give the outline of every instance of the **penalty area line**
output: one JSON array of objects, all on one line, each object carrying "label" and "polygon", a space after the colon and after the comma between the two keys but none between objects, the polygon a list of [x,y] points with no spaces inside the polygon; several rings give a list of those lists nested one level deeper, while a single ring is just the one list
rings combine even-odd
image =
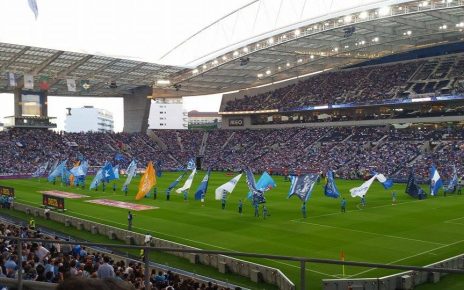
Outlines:
[{"label": "penalty area line", "polygon": [[[328,216],[345,214],[350,213],[355,213],[363,211],[367,211],[371,209],[387,207],[391,207],[393,205],[389,204],[385,204],[387,205],[382,205],[370,207],[365,207],[361,209],[360,208],[353,210],[346,210],[346,212],[344,213],[340,211],[331,213],[318,215],[314,216],[307,216],[310,218],[326,217]],[[400,205],[412,203],[422,202],[424,200],[412,200],[414,201],[409,201],[397,203],[396,202],[395,206]],[[298,218],[300,219],[295,219],[289,221],[298,221],[305,220],[302,218]]]},{"label": "penalty area line", "polygon": [[444,221],[444,223],[458,225],[462,225],[460,226],[464,225],[464,222],[454,222],[456,221],[464,219],[464,217],[460,217],[458,218],[452,219]]},{"label": "penalty area line", "polygon": [[328,225],[308,222],[302,221],[294,221],[294,222],[312,225],[322,227],[332,228],[335,229],[348,231],[365,234],[373,235],[383,237],[398,239],[406,240],[416,242],[426,243],[436,245],[444,246],[446,244],[440,243],[427,241],[409,238],[400,236],[390,235],[366,231],[358,230],[347,228]]},{"label": "penalty area line", "polygon": [[[459,241],[448,244],[425,251],[403,258],[387,263],[387,265],[395,264],[402,261],[422,255],[431,253],[437,250],[452,246],[459,244],[464,242],[464,240],[459,240]],[[350,276],[347,278],[352,278],[367,273],[376,269],[378,268],[371,268],[373,269],[369,269]]]}]

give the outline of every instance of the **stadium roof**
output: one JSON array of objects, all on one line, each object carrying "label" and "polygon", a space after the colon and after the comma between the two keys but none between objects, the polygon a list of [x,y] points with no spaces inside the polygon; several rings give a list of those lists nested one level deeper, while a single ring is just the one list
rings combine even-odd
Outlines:
[{"label": "stadium roof", "polygon": [[[21,85],[23,74],[31,74],[35,76],[34,88],[38,88],[41,76],[48,78],[49,88],[49,95],[57,95],[61,96],[74,95],[97,96],[120,96],[128,93],[132,89],[142,86],[150,86],[158,79],[165,79],[183,68],[130,60],[50,49],[10,44],[0,43],[0,92],[8,92],[13,89],[9,87],[7,72],[12,72],[16,74],[18,84]],[[67,86],[67,79],[75,79],[78,83],[82,80],[89,80],[90,89],[85,90],[78,85],[77,92],[69,92]],[[115,84],[116,88],[110,88],[111,83]]]},{"label": "stadium roof", "polygon": [[201,58],[202,62],[188,71],[184,71],[171,79],[171,83],[180,84],[184,90],[194,93],[202,92],[207,93],[230,91],[262,85],[325,70],[347,66],[388,55],[445,43],[462,41],[464,37],[464,0],[436,0],[434,1],[378,1],[374,4],[352,8],[324,15],[282,28],[241,43]]},{"label": "stadium roof", "polygon": [[[139,86],[154,86],[154,96],[183,96],[209,94],[237,90],[266,84],[316,72],[355,64],[387,55],[450,42],[462,41],[464,37],[464,0],[406,1],[398,0],[382,1],[362,0],[358,1],[334,0],[344,8],[338,10],[330,9],[313,14],[299,21],[226,46],[198,58],[190,63],[196,66],[186,68],[125,59],[19,45],[0,43],[0,92],[12,91],[8,85],[7,72],[14,72],[18,77],[30,73],[35,75],[36,87],[41,76],[47,76],[50,84],[49,95],[122,96]],[[69,78],[79,80],[90,80],[90,90],[79,90],[75,93],[67,91],[66,81]],[[221,20],[185,41],[193,41],[205,31],[221,25]],[[246,14],[240,9],[225,18]],[[358,6],[351,8],[341,3],[356,2]],[[182,44],[172,52],[181,51]],[[250,5],[258,2],[253,0]]]}]

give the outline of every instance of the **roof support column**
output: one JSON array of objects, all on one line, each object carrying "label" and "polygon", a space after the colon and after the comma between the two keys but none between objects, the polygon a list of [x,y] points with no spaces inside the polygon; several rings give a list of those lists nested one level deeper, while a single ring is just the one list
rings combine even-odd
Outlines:
[{"label": "roof support column", "polygon": [[141,132],[145,132],[148,128],[148,119],[150,110],[151,100],[147,97],[152,95],[152,88],[147,86],[144,87],[136,88],[131,95],[127,95],[123,97],[124,101],[124,124],[123,131],[128,133]]}]

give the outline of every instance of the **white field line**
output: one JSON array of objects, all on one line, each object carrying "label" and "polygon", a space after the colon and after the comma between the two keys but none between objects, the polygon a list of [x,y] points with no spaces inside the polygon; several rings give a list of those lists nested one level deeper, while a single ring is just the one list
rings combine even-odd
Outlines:
[{"label": "white field line", "polygon": [[427,241],[409,238],[400,236],[388,235],[377,233],[359,230],[352,229],[348,228],[334,226],[321,224],[314,223],[302,221],[294,221],[294,222],[307,224],[322,227],[332,228],[335,229],[348,231],[365,234],[373,235],[382,237],[386,237],[390,238],[399,239],[417,242],[426,243],[436,245],[440,245],[442,246],[446,244],[440,243]]},{"label": "white field line", "polygon": [[[419,256],[430,253],[437,250],[451,246],[464,242],[464,240],[459,240],[459,241],[448,244],[425,251],[400,259],[387,263],[387,265],[395,264],[402,261]],[[366,273],[374,270],[378,268],[373,268],[363,271],[362,271],[356,274],[349,276],[349,278],[352,278]]]},{"label": "white field line", "polygon": [[[164,233],[152,230],[153,229],[147,229],[139,227],[134,227],[134,226],[131,228],[141,230],[145,232],[151,232],[170,237],[176,238],[178,239],[196,243],[223,250],[227,251],[236,252],[238,251],[234,250],[219,246],[199,241],[190,239],[183,237],[178,236]],[[92,216],[79,213],[74,213],[74,214],[92,218],[93,219],[99,220],[103,222],[121,225],[123,226],[127,226],[127,224],[125,223],[121,223],[98,218]],[[337,277],[334,275],[330,274],[310,269],[306,269],[306,271],[311,272],[312,272],[330,277]],[[273,262],[289,266],[291,267],[300,268],[299,266],[294,265],[282,262],[278,260],[266,259],[265,259]]]},{"label": "white field line", "polygon": [[[346,213],[342,213],[341,211],[332,213],[319,215],[313,216],[307,216],[312,219],[313,218],[323,217],[335,215],[341,215],[346,214],[352,212],[357,212],[364,211],[376,208],[390,207],[393,205],[389,204],[386,204],[388,205],[383,205],[371,207],[365,207],[361,209],[359,208],[356,210],[347,210]],[[424,200],[416,200],[412,201],[405,202],[399,203],[397,203],[396,206],[399,205],[413,203],[426,201]],[[290,221],[300,221],[305,219],[301,218],[299,219],[294,219]]]},{"label": "white field line", "polygon": [[[329,274],[322,272],[310,269],[306,269],[306,271],[311,272],[312,272],[326,276],[333,277],[333,278],[337,278],[340,276],[336,274],[335,275]],[[294,265],[287,263],[276,260],[269,259],[265,259],[276,263],[300,269],[300,266]]]},{"label": "white field line", "polygon": [[453,222],[459,220],[464,219],[464,217],[459,217],[461,218],[457,218],[444,221],[444,223],[459,225],[463,226],[464,224],[464,222]]},{"label": "white field line", "polygon": [[[234,250],[215,245],[195,240],[189,239],[182,237],[174,235],[166,234],[164,233],[151,230],[138,227],[133,227],[131,228],[137,229],[148,232],[152,232],[170,237],[179,239],[200,244],[214,248],[232,252],[236,252],[238,251]],[[298,268],[298,269],[301,267],[294,265],[290,264],[279,261],[280,260],[264,259],[266,260],[291,267]],[[336,276],[330,274],[310,269],[306,269],[306,271],[315,273],[331,277],[335,277]],[[78,215],[81,215],[93,218],[99,220],[107,222],[106,220],[83,214],[78,213]],[[127,226],[127,224],[115,222],[112,222],[119,225]]]}]

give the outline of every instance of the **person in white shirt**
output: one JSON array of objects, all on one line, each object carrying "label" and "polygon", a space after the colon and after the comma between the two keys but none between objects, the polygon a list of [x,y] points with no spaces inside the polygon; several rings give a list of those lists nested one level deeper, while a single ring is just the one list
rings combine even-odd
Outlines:
[{"label": "person in white shirt", "polygon": [[146,233],[144,240],[144,244],[146,245],[150,245],[151,239],[152,241],[152,236],[148,233]]}]

